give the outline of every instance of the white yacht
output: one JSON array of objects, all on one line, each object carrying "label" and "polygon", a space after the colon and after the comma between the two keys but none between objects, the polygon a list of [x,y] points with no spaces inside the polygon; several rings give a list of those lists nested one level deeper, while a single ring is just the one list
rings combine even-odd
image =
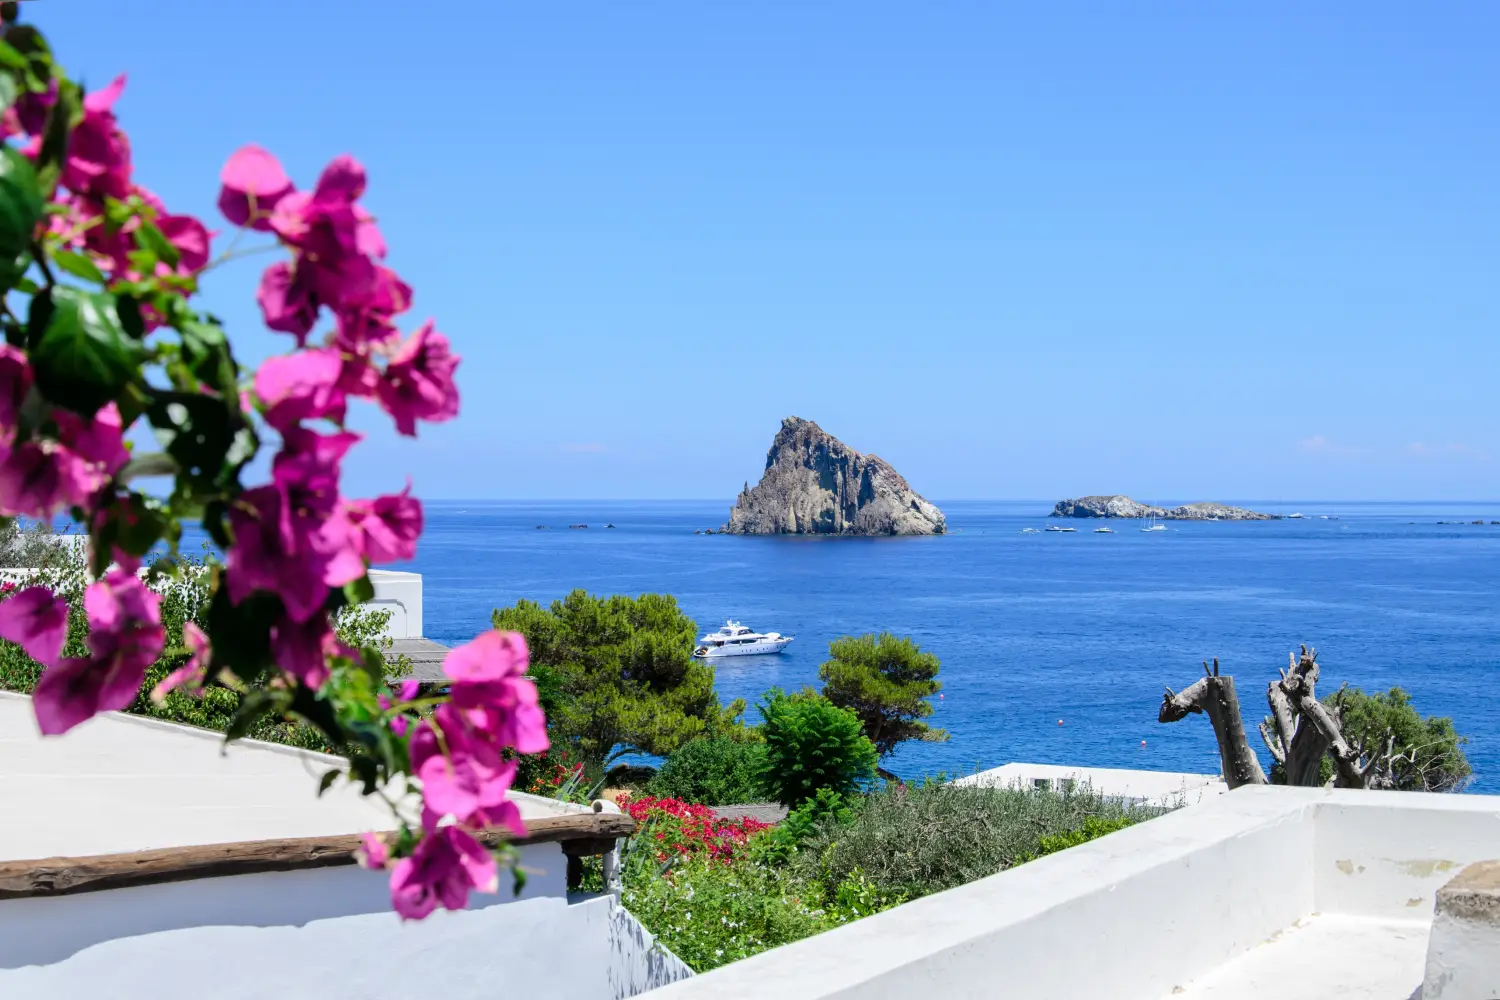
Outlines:
[{"label": "white yacht", "polygon": [[793,641],[793,637],[781,635],[775,632],[757,633],[737,621],[730,620],[717,631],[703,636],[693,655],[701,658],[778,653]]},{"label": "white yacht", "polygon": [[1077,528],[1054,525],[1049,525],[1045,530],[1049,532],[1076,532]]},{"label": "white yacht", "polygon": [[1106,526],[1102,526],[1097,528],[1093,529],[1094,533],[1115,533],[1113,529]]},{"label": "white yacht", "polygon": [[1157,521],[1154,516],[1148,519],[1148,526],[1141,528],[1141,532],[1164,532],[1168,530],[1166,525]]}]

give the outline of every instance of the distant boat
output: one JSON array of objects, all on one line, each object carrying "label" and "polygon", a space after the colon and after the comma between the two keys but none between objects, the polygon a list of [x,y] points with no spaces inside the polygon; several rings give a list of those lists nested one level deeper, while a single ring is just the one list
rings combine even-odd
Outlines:
[{"label": "distant boat", "polygon": [[1045,530],[1049,532],[1075,532],[1078,530],[1073,527],[1067,527],[1055,525],[1049,525]]},{"label": "distant boat", "polygon": [[1168,530],[1166,526],[1156,521],[1155,516],[1151,516],[1148,521],[1148,526],[1140,529],[1143,532],[1164,532]]},{"label": "distant boat", "polygon": [[1113,529],[1106,526],[1102,526],[1094,529],[1094,533],[1115,533]]},{"label": "distant boat", "polygon": [[1303,513],[1293,513],[1286,515],[1287,519],[1303,519],[1304,517]]},{"label": "distant boat", "polygon": [[1040,530],[1034,527],[1028,527],[1021,529],[1021,533],[1040,533]]}]

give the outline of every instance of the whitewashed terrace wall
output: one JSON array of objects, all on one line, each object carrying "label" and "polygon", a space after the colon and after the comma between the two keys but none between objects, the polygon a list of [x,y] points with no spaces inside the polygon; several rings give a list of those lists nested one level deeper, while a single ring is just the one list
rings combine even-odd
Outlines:
[{"label": "whitewashed terrace wall", "polygon": [[351,866],[195,880],[57,897],[0,900],[0,997],[44,1000],[101,997],[153,1000],[375,1000],[441,997],[445,1000],[491,1000],[498,996],[563,997],[581,1000],[618,1000],[692,974],[670,954],[655,947],[650,935],[609,896],[569,906],[565,898],[565,858],[556,843],[524,847],[521,861],[532,873],[522,897],[515,901],[506,878],[497,896],[475,895],[468,911],[436,913],[425,921],[404,923],[391,911],[386,875]]},{"label": "whitewashed terrace wall", "polygon": [[1418,920],[1431,917],[1436,890],[1466,864],[1500,854],[1500,798],[1252,786],[958,888],[948,890],[654,992],[652,1000],[734,1000],[768,997],[784,1000],[891,1000],[1014,997],[1030,1000],[1155,1000],[1259,945],[1313,912]]}]

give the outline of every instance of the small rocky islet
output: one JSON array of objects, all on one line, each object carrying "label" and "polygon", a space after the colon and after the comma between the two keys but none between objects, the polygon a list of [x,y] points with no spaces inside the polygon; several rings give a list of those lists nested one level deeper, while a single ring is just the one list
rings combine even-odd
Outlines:
[{"label": "small rocky islet", "polygon": [[1167,508],[1140,503],[1124,495],[1094,495],[1059,501],[1049,516],[1063,518],[1155,518],[1161,520],[1212,520],[1259,521],[1280,519],[1281,515],[1269,514],[1212,502],[1203,502]]},{"label": "small rocky islet", "polygon": [[875,455],[857,452],[812,422],[795,416],[784,419],[768,452],[764,475],[753,489],[747,483],[737,499],[728,522],[718,530],[722,534],[782,534],[844,536],[938,535],[946,532],[946,519],[939,509],[917,493],[889,463]]}]

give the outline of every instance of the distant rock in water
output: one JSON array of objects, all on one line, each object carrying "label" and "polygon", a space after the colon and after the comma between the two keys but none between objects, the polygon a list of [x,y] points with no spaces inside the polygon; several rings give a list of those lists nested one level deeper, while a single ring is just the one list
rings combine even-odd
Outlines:
[{"label": "distant rock in water", "polygon": [[1267,514],[1211,502],[1196,503],[1172,508],[1165,508],[1141,504],[1124,495],[1090,496],[1059,501],[1050,516],[1080,518],[1143,518],[1152,517],[1164,520],[1268,520],[1279,519],[1280,515]]},{"label": "distant rock in water", "polygon": [[898,472],[878,456],[861,454],[830,435],[813,422],[790,416],[784,420],[768,453],[765,473],[756,488],[742,490],[723,532],[734,534],[817,534],[855,536],[944,534],[946,528],[945,517],[935,506],[916,493]]}]

